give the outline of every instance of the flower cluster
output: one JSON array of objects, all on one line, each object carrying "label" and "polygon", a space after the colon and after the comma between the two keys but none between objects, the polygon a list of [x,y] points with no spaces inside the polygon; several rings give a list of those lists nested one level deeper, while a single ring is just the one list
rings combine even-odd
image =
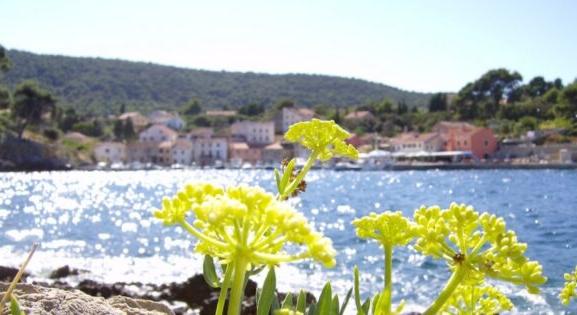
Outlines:
[{"label": "flower cluster", "polygon": [[[208,184],[193,184],[185,186],[174,198],[164,198],[162,209],[156,211],[154,215],[168,225],[179,224],[198,239],[196,251],[220,259],[222,264],[227,264],[239,258],[245,260],[253,267],[275,264],[309,258],[313,258],[328,267],[334,266],[336,253],[329,239],[312,230],[305,217],[283,202],[276,200],[273,196],[260,188],[241,186],[224,189]],[[306,245],[306,250],[296,254],[288,254],[283,251],[286,242]],[[194,215],[195,220],[191,226],[185,219],[189,213]]]},{"label": "flower cluster", "polygon": [[413,224],[399,212],[384,212],[380,214],[371,213],[367,216],[356,219],[351,223],[355,226],[357,236],[362,239],[368,239],[368,238],[376,240],[384,246],[403,246],[408,244],[415,236],[415,229]]},{"label": "flower cluster", "polygon": [[335,156],[347,157],[356,160],[358,157],[358,151],[351,145],[344,141],[349,138],[350,134],[333,121],[328,121],[313,119],[310,121],[300,122],[290,126],[284,137],[288,142],[298,142],[304,147],[310,150],[312,153],[317,155],[319,160],[326,161]]},{"label": "flower cluster", "polygon": [[484,286],[479,283],[473,284],[461,284],[453,293],[442,310],[442,314],[499,314],[506,311],[510,311],[513,307],[512,302],[502,293],[494,287],[490,286]]},{"label": "flower cluster", "polygon": [[577,297],[577,290],[576,292],[577,284],[577,267],[576,267],[574,272],[572,273],[565,273],[564,276],[565,280],[565,284],[559,296],[559,297],[561,301],[564,305],[568,305],[573,298]]},{"label": "flower cluster", "polygon": [[486,276],[496,279],[526,286],[530,293],[538,293],[538,287],[547,281],[542,274],[542,267],[538,262],[528,260],[525,256],[526,244],[518,242],[516,235],[513,231],[507,231],[504,219],[485,213],[481,215],[470,206],[454,203],[447,209],[442,210],[438,207],[422,207],[415,212],[414,219],[416,224],[417,238],[416,249],[427,255],[447,260],[452,268],[459,266],[474,278],[482,278]]}]

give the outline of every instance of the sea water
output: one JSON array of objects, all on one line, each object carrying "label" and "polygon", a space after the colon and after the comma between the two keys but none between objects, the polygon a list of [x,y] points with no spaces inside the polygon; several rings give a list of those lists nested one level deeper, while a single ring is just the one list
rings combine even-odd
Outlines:
[{"label": "sea water", "polygon": [[[516,306],[513,313],[540,314],[577,313],[576,303],[566,309],[556,298],[563,284],[563,273],[572,271],[577,263],[577,172],[573,170],[505,170],[340,172],[318,169],[307,176],[307,191],[290,202],[308,217],[314,227],[332,239],[338,254],[336,268],[328,270],[310,262],[285,265],[277,272],[279,290],[284,291],[306,289],[318,294],[328,279],[343,296],[352,285],[352,268],[358,264],[361,274],[361,292],[365,297],[382,289],[383,277],[383,253],[377,244],[357,239],[350,221],[374,211],[399,210],[409,217],[420,205],[439,205],[446,208],[453,201],[474,205],[478,211],[489,211],[505,218],[509,228],[516,231],[520,241],[528,243],[527,255],[543,264],[544,272],[549,278],[540,295],[530,295],[523,288],[496,282],[497,286],[510,297]],[[201,271],[202,258],[193,252],[195,240],[179,227],[165,227],[151,216],[152,209],[159,207],[163,196],[171,196],[187,182],[208,181],[225,186],[241,184],[258,185],[273,193],[275,187],[272,171],[258,170],[159,170],[155,171],[124,171],[120,172],[86,171],[20,173],[0,173],[0,265],[17,266],[24,258],[32,242],[40,242],[41,246],[28,268],[40,281],[54,269],[65,265],[90,271],[73,280],[79,281],[83,277],[106,282],[135,281],[146,283],[163,283],[183,280]],[[444,262],[425,257],[410,247],[394,250],[394,304],[403,299],[408,303],[406,310],[423,310],[442,288],[449,275],[448,268]],[[264,274],[255,278],[261,280]]]}]

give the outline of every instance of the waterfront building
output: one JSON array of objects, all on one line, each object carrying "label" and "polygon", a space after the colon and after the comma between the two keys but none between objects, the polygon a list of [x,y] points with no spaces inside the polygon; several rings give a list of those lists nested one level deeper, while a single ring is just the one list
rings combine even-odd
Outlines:
[{"label": "waterfront building", "polygon": [[99,162],[112,163],[124,163],[127,157],[126,154],[126,145],[122,143],[118,142],[103,142],[96,145],[94,149],[94,155],[95,159]]},{"label": "waterfront building", "polygon": [[391,139],[391,144],[395,152],[401,152],[406,153],[417,152],[435,152],[443,150],[443,144],[441,136],[437,133],[423,133],[410,132],[406,133],[403,133]]},{"label": "waterfront building", "polygon": [[275,117],[275,131],[279,133],[285,133],[291,125],[302,121],[306,121],[310,120],[315,117],[315,113],[313,110],[305,108],[283,107],[278,113]]},{"label": "waterfront building", "polygon": [[441,136],[443,143],[443,149],[446,151],[469,151],[476,157],[480,159],[486,159],[494,155],[497,149],[497,141],[492,130],[489,128],[481,128],[465,122],[445,122],[440,122],[433,127],[433,131],[437,133]]},{"label": "waterfront building", "polygon": [[232,138],[234,142],[245,142],[249,145],[266,145],[270,144],[274,142],[274,122],[270,121],[264,122],[242,121],[241,122],[237,122],[231,125],[230,129],[230,133]]}]

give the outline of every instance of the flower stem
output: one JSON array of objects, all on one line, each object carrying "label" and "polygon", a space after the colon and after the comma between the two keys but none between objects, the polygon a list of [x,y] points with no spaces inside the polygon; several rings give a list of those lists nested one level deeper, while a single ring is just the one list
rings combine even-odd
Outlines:
[{"label": "flower stem", "polygon": [[239,315],[241,311],[241,303],[244,296],[246,268],[247,268],[248,262],[245,257],[240,255],[233,260],[234,266],[234,273],[233,282],[232,282],[230,299],[228,305],[228,315]]},{"label": "flower stem", "polygon": [[312,152],[304,166],[299,172],[296,177],[294,181],[292,181],[285,191],[282,196],[284,198],[291,195],[298,186],[310,169],[314,164],[316,161],[318,156],[318,152]]},{"label": "flower stem", "polygon": [[218,315],[223,315],[224,305],[227,298],[228,289],[230,285],[231,277],[234,269],[232,263],[228,263],[223,281],[221,285],[221,290],[219,296],[216,310],[215,314]]},{"label": "flower stem", "polygon": [[384,245],[385,257],[385,286],[384,290],[385,294],[384,293],[385,303],[385,314],[387,315],[391,314],[392,286],[392,263],[393,245]]},{"label": "flower stem", "polygon": [[437,314],[439,311],[450,297],[458,286],[462,281],[467,272],[467,268],[462,265],[458,265],[448,281],[448,282],[443,290],[439,295],[435,302],[422,314],[426,315],[430,315]]}]

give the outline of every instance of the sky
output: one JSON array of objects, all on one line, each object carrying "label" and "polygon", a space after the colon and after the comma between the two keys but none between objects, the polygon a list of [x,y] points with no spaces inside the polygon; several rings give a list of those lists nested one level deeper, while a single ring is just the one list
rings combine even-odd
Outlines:
[{"label": "sky", "polygon": [[460,1],[362,0],[221,1],[167,0],[101,0],[97,1],[65,0],[0,0],[0,44],[7,48],[37,53],[110,58],[150,62],[196,69],[271,73],[275,74],[290,73],[325,74],[363,79],[419,92],[453,92],[479,77],[488,70],[503,67],[520,72],[526,81],[539,74],[550,80],[560,77],[565,82],[572,82],[577,76],[577,1],[567,0],[507,0]]}]

